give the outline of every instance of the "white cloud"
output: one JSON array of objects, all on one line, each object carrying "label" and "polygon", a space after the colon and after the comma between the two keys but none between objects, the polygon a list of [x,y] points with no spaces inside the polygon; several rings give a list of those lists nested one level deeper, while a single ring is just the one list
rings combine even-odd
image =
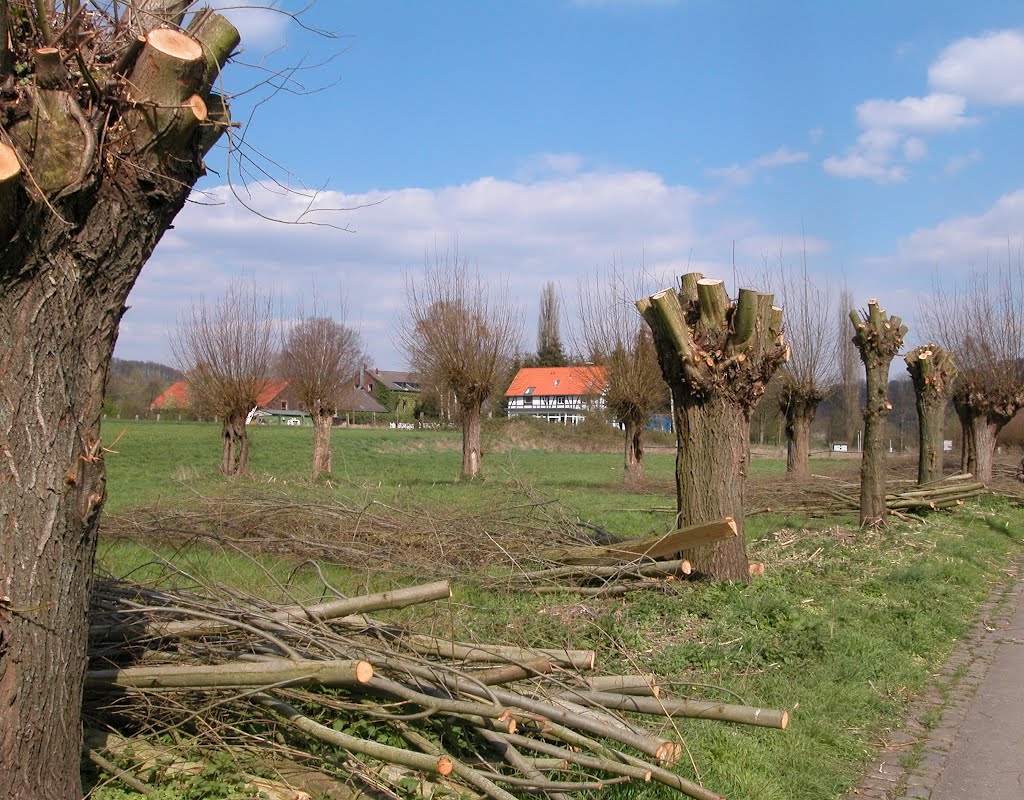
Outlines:
[{"label": "white cloud", "polygon": [[823,162],[823,167],[826,173],[840,178],[864,178],[872,180],[880,184],[899,182],[906,180],[906,171],[903,167],[889,165],[886,160],[878,160],[862,152],[852,152],[842,157],[833,156],[826,158]]},{"label": "white cloud", "polygon": [[1008,244],[1024,240],[1024,187],[999,198],[990,208],[976,215],[963,215],[946,220],[933,227],[918,229],[899,240],[894,254],[870,262],[910,270],[935,269],[941,272],[951,271],[963,274],[973,268],[981,268],[987,264],[1005,265]]},{"label": "white cloud", "polygon": [[859,126],[865,130],[880,129],[885,131],[930,133],[952,130],[975,122],[963,114],[967,103],[963,97],[950,94],[931,94],[925,97],[906,97],[900,100],[870,99],[857,106],[856,113]]},{"label": "white cloud", "polygon": [[571,153],[542,153],[526,159],[517,172],[517,176],[520,180],[527,181],[554,176],[571,175],[580,172],[584,165],[583,159],[579,154]]},{"label": "white cloud", "polygon": [[969,153],[951,157],[947,162],[944,168],[944,174],[948,176],[954,175],[964,170],[972,164],[981,160],[981,151],[976,149]]},{"label": "white cloud", "polygon": [[934,89],[959,94],[971,102],[993,105],[1024,105],[1024,32],[1016,29],[988,33],[979,37],[970,37],[959,40],[948,46],[930,68],[928,73],[929,83]]},{"label": "white cloud", "polygon": [[772,168],[790,165],[807,161],[810,155],[805,152],[797,152],[790,150],[787,146],[782,146],[772,153],[761,156],[754,161],[755,165],[762,168]]},{"label": "white cloud", "polygon": [[751,183],[753,179],[753,169],[749,167],[744,167],[735,163],[725,167],[710,167],[705,169],[705,174],[711,177],[724,179],[728,183],[732,185],[747,185]]},{"label": "white cloud", "polygon": [[732,164],[726,167],[710,167],[704,170],[706,174],[712,177],[722,178],[731,185],[746,185],[751,183],[758,171],[778,168],[804,162],[809,158],[809,154],[801,151],[793,151],[784,145],[773,152],[757,157],[746,165]]},{"label": "white cloud", "polygon": [[215,0],[209,4],[218,9],[239,31],[243,48],[249,50],[254,49],[262,51],[272,50],[283,45],[286,39],[286,31],[292,19],[288,14],[265,7],[258,7],[230,0]]},{"label": "white cloud", "polygon": [[[718,212],[705,197],[687,186],[668,184],[657,174],[636,171],[592,172],[528,182],[483,178],[464,184],[433,189],[409,188],[359,194],[323,193],[313,208],[363,207],[355,212],[321,216],[352,228],[350,232],[318,227],[273,224],[244,209],[224,186],[210,189],[206,196],[224,203],[216,207],[187,205],[163,240],[132,292],[118,345],[119,357],[167,358],[167,335],[179,315],[199,293],[217,295],[232,277],[249,276],[283,294],[286,306],[309,292],[314,281],[324,296],[335,297],[339,286],[347,293],[351,319],[360,326],[371,352],[383,366],[400,367],[403,362],[390,337],[403,294],[403,271],[420,269],[436,248],[446,250],[457,237],[459,249],[495,286],[507,281],[509,291],[524,307],[524,344],[529,348],[540,288],[547,279],[559,283],[566,295],[567,320],[578,278],[616,258],[632,267],[642,259],[650,272],[672,275],[699,268],[711,274],[731,275],[730,243],[736,240],[737,260],[760,265],[760,248],[777,249],[779,241],[797,241],[799,234],[774,234],[750,219],[707,219]],[[309,200],[272,192],[259,186],[251,188],[251,202],[264,213],[290,218],[303,211]],[[827,246],[809,236],[812,252]]]},{"label": "white cloud", "polygon": [[911,137],[903,142],[903,151],[905,159],[911,162],[920,160],[926,157],[928,153],[928,146],[922,139],[915,137]]}]

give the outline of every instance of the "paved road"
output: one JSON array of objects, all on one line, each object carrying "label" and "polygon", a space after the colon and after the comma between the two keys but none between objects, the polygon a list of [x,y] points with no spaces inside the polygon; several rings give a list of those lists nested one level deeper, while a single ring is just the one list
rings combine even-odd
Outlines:
[{"label": "paved road", "polygon": [[1017,607],[1009,626],[998,630],[999,641],[993,661],[970,706],[953,744],[937,784],[930,795],[930,800],[968,800],[975,797],[990,800],[1024,800],[1024,594],[1019,587],[1014,593]]}]

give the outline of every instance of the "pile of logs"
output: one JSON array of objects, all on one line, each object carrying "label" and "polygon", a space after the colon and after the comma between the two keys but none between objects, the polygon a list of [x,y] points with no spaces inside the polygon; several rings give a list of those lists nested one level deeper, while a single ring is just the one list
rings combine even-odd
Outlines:
[{"label": "pile of logs", "polygon": [[105,580],[96,587],[85,708],[92,729],[93,761],[139,790],[153,765],[140,762],[145,748],[103,746],[132,735],[183,741],[195,749],[240,752],[265,764],[297,764],[324,779],[361,782],[396,797],[409,783],[466,796],[510,800],[519,793],[545,793],[557,800],[624,781],[657,782],[699,800],[720,800],[718,794],[669,769],[683,754],[679,742],[640,723],[633,715],[645,715],[672,727],[677,718],[701,718],[785,729],[788,712],[718,702],[666,698],[651,675],[596,675],[594,651],[504,646],[455,641],[374,618],[368,614],[451,597],[447,581],[357,597],[275,607],[234,590],[168,591]]},{"label": "pile of logs", "polygon": [[[908,517],[914,512],[951,508],[961,506],[968,500],[985,494],[988,490],[984,483],[975,481],[971,474],[967,473],[948,477],[940,480],[887,494],[885,498],[886,511],[897,518]],[[859,501],[853,494],[838,490],[832,490],[828,493],[846,509],[859,509]]]},{"label": "pile of logs", "polygon": [[531,557],[546,566],[542,569],[516,572],[502,581],[503,585],[537,594],[557,593],[569,591],[588,596],[615,596],[638,590],[663,588],[665,581],[688,577],[692,571],[690,561],[676,557],[686,549],[727,539],[738,535],[734,519],[725,518],[711,522],[677,529],[665,534],[637,539],[626,539],[605,544],[583,545],[543,549]]}]

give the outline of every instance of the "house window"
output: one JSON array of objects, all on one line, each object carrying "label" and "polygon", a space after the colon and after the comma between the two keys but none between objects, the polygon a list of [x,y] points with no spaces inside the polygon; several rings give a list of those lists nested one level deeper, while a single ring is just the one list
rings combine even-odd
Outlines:
[{"label": "house window", "polygon": [[281,401],[281,406],[282,410],[288,410],[288,405],[287,401]]},{"label": "house window", "polygon": [[523,405],[526,406],[532,406],[533,404],[533,397],[528,396],[523,398]]}]

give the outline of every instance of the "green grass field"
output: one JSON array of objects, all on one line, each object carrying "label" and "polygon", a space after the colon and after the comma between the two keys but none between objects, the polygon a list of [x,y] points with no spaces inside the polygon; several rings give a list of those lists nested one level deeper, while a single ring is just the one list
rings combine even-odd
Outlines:
[{"label": "green grass field", "polygon": [[[431,624],[456,636],[598,649],[605,669],[654,671],[680,695],[725,699],[737,694],[747,703],[793,710],[789,731],[781,732],[691,720],[679,721],[679,732],[694,760],[678,769],[733,800],[825,800],[842,798],[869,762],[886,730],[899,725],[903,712],[972,621],[977,608],[1010,562],[1024,551],[1024,511],[992,497],[931,518],[925,525],[894,525],[883,531],[858,531],[846,520],[815,520],[764,514],[749,519],[746,530],[751,559],[765,562],[769,572],[750,586],[675,583],[665,593],[638,592],[619,599],[582,599],[572,594],[538,596],[476,588],[471,576],[455,584],[455,598],[438,609],[415,609],[410,616],[437,614]],[[109,499],[106,513],[116,515],[138,506],[190,504],[196,496],[243,490],[259,493],[269,486],[302,498],[343,497],[377,486],[440,508],[484,505],[525,480],[542,495],[559,499],[580,517],[619,533],[639,534],[671,527],[672,515],[648,510],[674,505],[673,456],[660,452],[648,456],[649,484],[641,491],[626,491],[621,484],[621,456],[616,452],[572,452],[511,444],[496,431],[485,445],[485,482],[468,485],[456,482],[460,440],[458,432],[335,430],[335,480],[311,487],[306,480],[312,433],[307,429],[269,428],[253,430],[252,477],[231,486],[217,476],[219,437],[216,426],[196,424],[129,423],[108,457]],[[260,556],[257,563],[197,545],[172,552],[192,573],[254,589],[272,578],[317,591],[306,573],[293,577],[294,562],[284,556]],[[101,542],[101,565],[115,574],[144,577],[154,546],[120,540]],[[780,461],[754,461],[755,480],[785,480]],[[368,579],[335,565],[326,572],[332,583],[351,587]],[[650,785],[609,790],[615,798],[666,796]],[[826,472],[836,463],[822,459],[811,471]],[[111,442],[123,429],[112,425],[103,438]]]}]

